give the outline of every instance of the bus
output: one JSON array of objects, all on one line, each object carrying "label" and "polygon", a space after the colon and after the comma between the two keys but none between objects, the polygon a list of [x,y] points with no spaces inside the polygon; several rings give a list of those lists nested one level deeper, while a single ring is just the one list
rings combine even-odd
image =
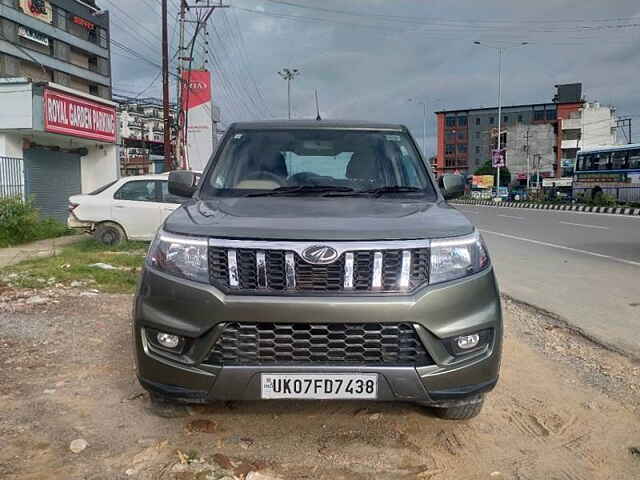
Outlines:
[{"label": "bus", "polygon": [[586,149],[579,152],[574,175],[573,192],[574,198],[593,198],[600,193],[608,194],[614,197],[619,203],[640,203],[640,143],[624,145]]}]

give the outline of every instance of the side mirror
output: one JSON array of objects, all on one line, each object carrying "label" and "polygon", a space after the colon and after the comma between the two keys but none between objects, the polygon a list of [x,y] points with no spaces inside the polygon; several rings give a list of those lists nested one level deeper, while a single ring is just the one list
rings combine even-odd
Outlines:
[{"label": "side mirror", "polygon": [[197,189],[198,178],[199,176],[195,173],[191,171],[175,171],[170,173],[168,183],[168,187],[169,193],[176,196],[191,198]]},{"label": "side mirror", "polygon": [[465,191],[466,181],[465,177],[461,175],[445,174],[439,178],[439,185],[445,199],[448,200],[457,198],[463,195]]}]

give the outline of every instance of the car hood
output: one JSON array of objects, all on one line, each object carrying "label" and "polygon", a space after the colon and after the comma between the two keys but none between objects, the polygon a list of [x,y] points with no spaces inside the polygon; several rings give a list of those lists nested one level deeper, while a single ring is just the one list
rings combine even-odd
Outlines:
[{"label": "car hood", "polygon": [[223,238],[297,240],[319,241],[400,240],[438,238],[465,235],[473,232],[474,227],[463,215],[443,202],[432,202],[398,199],[346,197],[285,197],[229,198],[201,201],[191,200],[169,216],[165,223],[165,230],[173,233]]}]

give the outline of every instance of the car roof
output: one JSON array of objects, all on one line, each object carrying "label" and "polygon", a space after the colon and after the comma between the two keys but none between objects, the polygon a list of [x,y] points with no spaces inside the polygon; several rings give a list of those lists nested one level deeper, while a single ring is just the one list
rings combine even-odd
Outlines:
[{"label": "car roof", "polygon": [[121,181],[145,180],[167,180],[168,178],[168,173],[164,174],[150,174],[144,175],[128,176],[120,178]]},{"label": "car roof", "polygon": [[268,121],[240,122],[233,123],[230,127],[231,130],[253,130],[276,129],[333,129],[356,130],[369,130],[402,131],[407,131],[406,127],[400,124],[374,122],[366,121],[330,120],[270,120]]}]

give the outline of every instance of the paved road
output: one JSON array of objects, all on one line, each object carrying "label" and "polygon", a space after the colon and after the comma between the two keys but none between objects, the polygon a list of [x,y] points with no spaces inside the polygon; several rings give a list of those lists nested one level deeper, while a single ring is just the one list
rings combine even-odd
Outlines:
[{"label": "paved road", "polygon": [[460,205],[455,206],[478,226],[488,244],[503,292],[517,299],[553,312],[600,341],[640,358],[640,218],[610,215]]}]

